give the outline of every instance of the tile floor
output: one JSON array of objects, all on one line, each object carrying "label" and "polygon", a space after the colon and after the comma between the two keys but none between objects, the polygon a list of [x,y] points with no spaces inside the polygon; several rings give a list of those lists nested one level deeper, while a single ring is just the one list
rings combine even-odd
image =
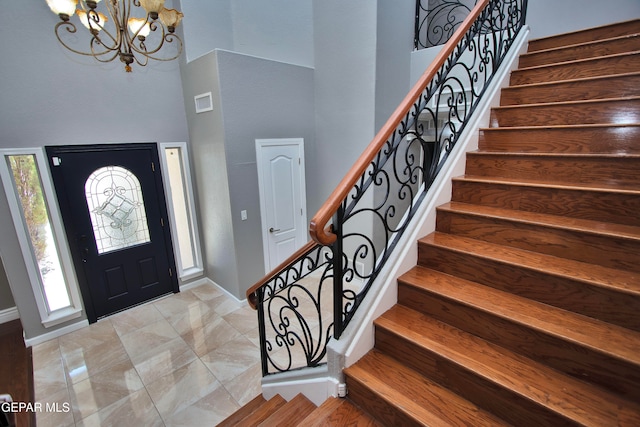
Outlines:
[{"label": "tile floor", "polygon": [[33,347],[34,377],[36,401],[70,408],[69,412],[38,412],[37,419],[38,427],[87,426],[211,426],[218,423],[261,392],[261,373],[256,312],[232,299],[214,285],[202,285],[109,317],[82,329]]}]

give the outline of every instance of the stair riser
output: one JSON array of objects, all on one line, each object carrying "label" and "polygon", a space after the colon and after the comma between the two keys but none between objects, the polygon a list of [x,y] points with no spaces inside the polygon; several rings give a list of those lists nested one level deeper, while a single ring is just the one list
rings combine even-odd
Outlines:
[{"label": "stair riser", "polygon": [[582,102],[564,104],[538,105],[511,107],[500,107],[492,109],[490,122],[492,127],[537,126],[572,125],[613,123],[618,124],[632,124],[640,122],[640,99],[630,99],[626,100]]},{"label": "stair riser", "polygon": [[479,142],[479,150],[484,151],[507,152],[584,154],[611,153],[640,154],[640,126],[586,126],[588,127],[554,128],[520,128],[484,129],[480,131]]},{"label": "stair riser", "polygon": [[640,266],[637,261],[640,250],[640,239],[628,239],[611,236],[606,236],[574,230],[553,228],[542,224],[532,224],[513,221],[506,219],[467,214],[453,211],[438,209],[437,215],[436,230],[442,232],[502,245],[526,250],[611,268],[640,272]]},{"label": "stair riser", "polygon": [[533,40],[529,41],[529,52],[560,47],[575,44],[584,43],[627,35],[635,34],[639,32],[640,24],[640,20],[634,20],[609,26],[589,29],[571,34],[564,34],[549,38]]},{"label": "stair riser", "polygon": [[512,72],[510,80],[510,85],[519,85],[569,80],[593,77],[636,72],[640,69],[640,54],[625,54],[614,56],[560,64],[517,70]]},{"label": "stair riser", "polygon": [[548,51],[532,53],[521,56],[519,62],[519,68],[524,68],[576,60],[591,58],[601,56],[605,56],[627,52],[631,52],[640,50],[640,37],[636,35],[620,39],[606,40],[595,43],[591,43]]},{"label": "stair riser", "polygon": [[640,75],[625,75],[615,77],[581,80],[551,84],[516,86],[503,89],[501,93],[501,106],[542,103],[576,101],[592,99],[606,99],[627,97],[640,95]]},{"label": "stair riser", "polygon": [[393,405],[388,402],[379,395],[357,379],[346,374],[346,384],[349,391],[349,396],[351,400],[377,419],[381,421],[386,425],[393,426],[421,426],[422,424],[409,417]]},{"label": "stair riser", "polygon": [[376,326],[375,339],[375,347],[429,378],[506,421],[518,426],[555,426],[574,425],[567,420],[542,408],[508,389],[502,387],[478,375],[474,372],[452,362],[432,351],[418,346],[391,331]]},{"label": "stair riser", "polygon": [[553,156],[513,156],[473,153],[467,153],[466,175],[474,176],[529,180],[537,182],[544,182],[555,181],[559,184],[568,184],[605,185],[640,186],[640,158],[588,158]]},{"label": "stair riser", "polygon": [[551,275],[544,271],[530,269],[517,265],[506,264],[490,258],[491,254],[487,254],[487,258],[450,250],[444,247],[430,245],[420,242],[418,262],[422,266],[508,292],[527,298],[625,327],[640,331],[640,300],[634,296],[598,287],[567,277]]},{"label": "stair riser", "polygon": [[398,290],[398,303],[418,311],[515,352],[538,361],[580,379],[596,384],[616,393],[625,394],[628,398],[636,400],[640,398],[640,375],[636,366],[617,360],[595,351],[566,341],[560,338],[533,329],[527,325],[517,324],[488,312],[462,304],[445,296],[429,292],[422,288],[418,289],[406,283],[400,283]]},{"label": "stair riser", "polygon": [[550,188],[498,184],[458,180],[454,180],[452,201],[502,208],[549,214],[582,219],[601,221],[629,225],[640,225],[640,195],[633,196],[625,194]]}]

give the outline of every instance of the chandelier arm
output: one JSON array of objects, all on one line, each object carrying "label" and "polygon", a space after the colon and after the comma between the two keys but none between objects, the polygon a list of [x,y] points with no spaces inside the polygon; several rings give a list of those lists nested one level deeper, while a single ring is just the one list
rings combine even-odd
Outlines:
[{"label": "chandelier arm", "polygon": [[135,45],[136,39],[131,39],[130,46],[132,51],[143,55],[151,57],[151,56],[159,51],[163,46],[165,41],[163,37],[158,44],[154,49],[150,50],[147,47],[146,42],[146,38],[142,40],[137,39],[139,45]]},{"label": "chandelier arm", "polygon": [[[104,63],[110,62],[114,60],[118,56],[120,52],[118,49],[114,49],[98,52],[94,50],[94,44],[99,43],[92,38],[91,44],[91,48],[94,53],[90,56],[92,56],[98,61]],[[111,55],[105,58],[104,56],[110,54]]]},{"label": "chandelier arm", "polygon": [[[106,46],[98,39],[94,36],[91,37],[90,44],[91,52],[81,51],[74,48],[67,44],[60,35],[59,31],[67,30],[67,32],[72,34],[77,32],[76,26],[71,22],[66,21],[62,21],[55,25],[55,33],[58,40],[65,48],[74,53],[79,54],[85,56],[91,56],[96,57],[96,55],[102,55],[106,54],[110,52],[117,51],[117,48],[112,48],[110,49]],[[102,52],[96,52],[92,46],[96,40],[96,38],[98,43],[102,45],[106,50]]]},{"label": "chandelier arm", "polygon": [[[173,43],[176,39],[179,44],[178,50],[175,56],[169,57],[157,57],[150,54],[146,56],[154,60],[161,61],[169,61],[174,60],[179,57],[182,51],[183,47],[183,42],[178,36],[174,34],[169,33],[165,35],[164,39],[162,46],[165,42],[168,44]],[[158,50],[154,51],[149,53],[154,53]]]},{"label": "chandelier arm", "polygon": [[[97,12],[93,11],[88,11],[87,16],[90,21],[92,26],[95,25],[100,29],[95,35],[92,31],[92,35],[107,49],[111,51],[112,50],[117,50],[119,45],[118,25],[115,26],[116,34],[116,38],[102,25],[99,22],[95,17],[98,17]],[[99,36],[102,34],[106,34],[111,41],[111,47],[107,46]]]}]

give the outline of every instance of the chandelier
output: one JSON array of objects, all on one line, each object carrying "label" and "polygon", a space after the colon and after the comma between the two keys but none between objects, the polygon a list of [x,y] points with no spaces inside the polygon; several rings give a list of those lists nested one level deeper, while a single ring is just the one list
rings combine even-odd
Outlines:
[{"label": "chandelier", "polygon": [[[182,40],[174,33],[184,14],[174,9],[168,9],[164,7],[165,0],[105,0],[106,15],[98,6],[101,0],[46,0],[49,7],[61,20],[55,27],[55,33],[60,43],[69,50],[75,53],[87,56],[93,56],[96,60],[107,63],[118,57],[125,65],[125,71],[131,72],[131,64],[135,63],[141,66],[147,65],[149,59],[167,61],[175,59],[180,55],[183,45]],[[77,42],[75,35],[77,31],[76,24],[72,21],[74,14],[88,31],[90,37],[88,51],[78,50],[73,42]],[[170,46],[161,52],[163,46]]]}]

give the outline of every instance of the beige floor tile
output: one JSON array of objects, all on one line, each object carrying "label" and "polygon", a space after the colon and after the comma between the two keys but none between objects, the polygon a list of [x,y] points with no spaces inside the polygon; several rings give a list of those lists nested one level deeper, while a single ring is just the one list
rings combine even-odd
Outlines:
[{"label": "beige floor tile", "polygon": [[159,346],[151,348],[147,352],[131,358],[131,360],[145,385],[149,384],[161,377],[167,375],[191,362],[197,358],[196,354],[193,351],[184,341],[180,336],[170,341]]},{"label": "beige floor tile", "polygon": [[67,382],[64,368],[61,359],[57,363],[52,362],[47,366],[37,370],[34,370],[33,374],[35,401],[43,401],[51,395],[59,391],[67,388]]},{"label": "beige floor tile", "polygon": [[71,405],[74,413],[74,418],[78,420],[82,419],[126,397],[130,394],[143,388],[144,386],[131,362],[127,361],[114,366],[84,380],[74,384],[69,387]]},{"label": "beige floor tile", "polygon": [[165,319],[160,320],[129,333],[120,338],[125,349],[130,358],[137,358],[142,355],[147,354],[151,350],[167,343],[178,337],[177,333]]},{"label": "beige floor tile", "polygon": [[108,406],[76,423],[76,427],[161,427],[165,425],[162,420],[146,390],[143,388]]},{"label": "beige floor tile", "polygon": [[[74,426],[74,416],[71,408],[71,404],[69,392],[66,386],[65,387],[42,398],[38,397],[35,400],[46,406],[47,403],[52,406],[56,406],[60,409],[56,411],[44,411],[36,412],[36,423],[38,427],[63,427]],[[36,395],[38,392],[36,389]]]},{"label": "beige floor tile", "polygon": [[32,347],[32,353],[33,367],[35,371],[43,367],[47,366],[53,361],[57,362],[61,360],[61,354],[58,339],[53,339],[40,344],[38,344]]},{"label": "beige floor tile", "polygon": [[212,317],[202,327],[188,332],[181,335],[182,337],[193,350],[200,357],[213,351],[223,346],[230,341],[242,335],[229,324],[221,318]]},{"label": "beige floor tile", "polygon": [[115,365],[128,360],[127,354],[120,340],[111,338],[104,343],[85,348],[81,347],[77,348],[74,347],[63,351],[63,360],[69,383],[77,383],[110,368]]},{"label": "beige floor tile", "polygon": [[224,295],[223,291],[222,291],[217,287],[209,284],[205,284],[190,289],[191,292],[202,301],[208,301],[218,297]]},{"label": "beige floor tile", "polygon": [[240,308],[222,316],[224,320],[230,324],[237,330],[241,333],[244,334],[258,327],[258,320],[257,311],[252,309],[249,306]]},{"label": "beige floor tile", "polygon": [[259,328],[257,327],[243,334],[246,337],[257,347],[259,348],[260,345]]},{"label": "beige floor tile", "polygon": [[143,328],[148,325],[152,324],[163,319],[163,317],[154,304],[145,304],[117,314],[108,318],[119,336],[122,336],[139,329]]},{"label": "beige floor tile", "polygon": [[222,295],[215,298],[208,300],[207,303],[215,312],[223,316],[236,310],[243,307],[243,304],[225,295]]},{"label": "beige floor tile", "polygon": [[233,398],[222,385],[220,385],[206,396],[181,411],[174,414],[165,421],[166,427],[190,427],[213,426],[219,423],[225,419],[240,407]]},{"label": "beige floor tile", "polygon": [[205,303],[198,300],[197,302],[189,305],[183,310],[168,317],[167,320],[176,331],[180,335],[199,329],[203,327],[220,316],[216,313]]},{"label": "beige floor tile", "polygon": [[218,387],[219,383],[213,375],[199,359],[194,361],[171,373],[162,377],[150,384],[146,387],[158,411],[164,420],[168,419],[174,414],[188,407],[210,393]]},{"label": "beige floor tile", "polygon": [[118,336],[109,319],[105,319],[68,334],[62,336],[58,339],[63,357],[66,352],[81,348],[85,350],[109,342],[118,342]]},{"label": "beige floor tile", "polygon": [[193,292],[188,291],[184,291],[159,300],[153,303],[153,304],[165,318],[171,317],[172,315],[183,313],[186,309],[193,304],[198,304],[202,302]]},{"label": "beige floor tile", "polygon": [[202,285],[187,291],[128,310],[56,339],[38,345],[33,348],[36,401],[69,406],[70,412],[37,413],[38,427],[95,426],[192,426],[215,425],[261,392],[261,370],[256,312],[228,296],[214,285]]},{"label": "beige floor tile", "polygon": [[247,368],[242,374],[223,384],[227,390],[239,405],[243,406],[257,396],[262,393],[261,384],[262,373],[261,370],[261,363],[257,363]]},{"label": "beige floor tile", "polygon": [[246,370],[248,366],[252,366],[260,361],[260,355],[259,348],[254,345],[249,339],[243,336],[239,337],[226,343],[225,345],[210,353],[201,357],[203,362],[216,377],[220,381],[224,383],[229,381],[241,374]]}]

